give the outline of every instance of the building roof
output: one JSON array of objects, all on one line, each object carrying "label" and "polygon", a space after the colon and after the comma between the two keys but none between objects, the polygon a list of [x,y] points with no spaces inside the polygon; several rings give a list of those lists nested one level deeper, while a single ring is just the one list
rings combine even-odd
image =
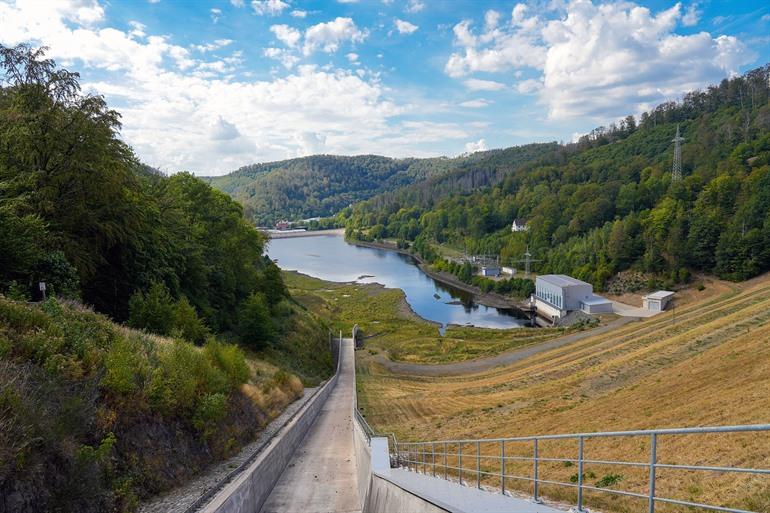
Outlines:
[{"label": "building roof", "polygon": [[513,220],[513,224],[515,224],[518,226],[523,226],[527,224],[527,220],[522,218],[517,218]]},{"label": "building roof", "polygon": [[671,291],[660,290],[646,296],[644,296],[644,299],[656,299],[660,300],[668,298],[674,295],[675,293]]},{"label": "building roof", "polygon": [[598,305],[612,303],[609,299],[597,295],[593,295],[587,299],[581,300],[581,302],[587,305]]},{"label": "building roof", "polygon": [[552,274],[548,275],[541,275],[537,276],[536,280],[541,280],[553,285],[561,287],[582,286],[587,285],[591,285],[583,281],[578,280],[569,276],[561,274]]}]

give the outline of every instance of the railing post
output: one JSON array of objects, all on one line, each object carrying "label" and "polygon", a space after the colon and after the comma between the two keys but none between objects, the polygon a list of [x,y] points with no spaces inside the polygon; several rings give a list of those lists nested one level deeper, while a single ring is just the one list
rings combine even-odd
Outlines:
[{"label": "railing post", "polygon": [[463,475],[462,466],[462,443],[458,442],[458,464],[459,482],[461,486],[463,484],[462,479],[462,473]]},{"label": "railing post", "polygon": [[424,443],[420,445],[420,449],[422,457],[422,466],[423,474],[427,474],[426,469],[426,458],[425,447]]},{"label": "railing post", "polygon": [[432,442],[432,471],[433,477],[436,477],[436,472],[435,453],[435,442]]},{"label": "railing post", "polygon": [[481,472],[480,467],[481,456],[480,455],[480,441],[476,441],[476,462],[477,484],[477,488],[480,489]]},{"label": "railing post", "polygon": [[578,497],[577,512],[583,512],[583,463],[584,443],[584,439],[581,435],[579,438],[578,465]]},{"label": "railing post", "polygon": [[505,496],[505,479],[506,470],[505,447],[505,442],[503,439],[501,442],[501,493]]},{"label": "railing post", "polygon": [[399,468],[401,467],[400,460],[400,453],[398,443],[397,441],[394,441],[394,446],[396,454],[396,467]]},{"label": "railing post", "polygon": [[536,437],[534,440],[533,455],[533,502],[540,503],[539,492],[539,457],[538,440]]},{"label": "railing post", "polygon": [[655,496],[656,474],[657,452],[657,434],[652,432],[651,437],[650,459],[649,480],[649,490],[648,509],[649,513],[654,513],[655,509]]},{"label": "railing post", "polygon": [[445,480],[448,480],[448,449],[447,442],[444,442],[444,476]]}]

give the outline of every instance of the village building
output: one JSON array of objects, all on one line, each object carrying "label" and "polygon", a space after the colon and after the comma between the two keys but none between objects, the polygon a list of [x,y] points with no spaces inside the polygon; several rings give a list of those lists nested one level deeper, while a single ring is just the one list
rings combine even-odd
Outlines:
[{"label": "village building", "polygon": [[512,223],[511,230],[513,232],[523,232],[528,230],[528,224],[526,220],[525,219],[517,218],[519,219],[514,219]]}]

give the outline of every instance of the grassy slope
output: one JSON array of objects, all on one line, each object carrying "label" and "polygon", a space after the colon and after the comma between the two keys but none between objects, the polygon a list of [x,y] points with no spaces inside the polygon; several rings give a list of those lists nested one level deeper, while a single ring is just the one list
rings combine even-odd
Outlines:
[{"label": "grassy slope", "polygon": [[160,337],[125,328],[77,304],[50,301],[43,306],[14,302],[0,296],[0,511],[129,511],[135,509],[138,500],[172,487],[213,462],[229,456],[251,440],[261,428],[303,392],[301,380],[271,364],[253,356],[246,358],[235,347],[212,343],[201,349],[183,341]]},{"label": "grassy slope", "polygon": [[[421,378],[390,375],[362,354],[359,360],[359,403],[375,429],[395,433],[402,439],[426,439],[467,438],[592,431],[768,422],[770,407],[770,274],[740,285],[711,282],[705,291],[691,294],[690,300],[671,313],[622,327],[608,335],[589,338],[573,345],[547,352],[510,366],[477,375],[453,378]],[[661,462],[770,467],[770,436],[727,437],[667,437],[658,448]],[[770,511],[770,489],[768,482],[741,475],[717,476],[711,481],[699,480],[694,474],[660,471],[659,495],[699,501],[715,501],[756,511]],[[647,445],[636,440],[623,443],[588,444],[589,458],[645,461]],[[623,476],[623,489],[646,493],[646,472],[617,468],[589,466],[591,474],[618,473]],[[637,500],[591,494],[589,505],[611,511],[635,512],[644,506]],[[575,471],[558,463],[544,469],[550,478],[568,479]],[[572,457],[576,448],[555,445],[546,450],[550,456]],[[557,499],[571,499],[570,491],[546,488],[546,493]],[[519,470],[526,476],[530,471],[528,466]]]},{"label": "grassy slope", "polygon": [[412,312],[405,300],[403,291],[399,289],[388,289],[376,284],[344,284],[327,282],[293,272],[283,274],[293,298],[323,318],[330,319],[334,333],[349,332],[354,324],[358,324],[367,340],[367,348],[373,352],[386,351],[391,359],[419,363],[442,363],[465,360],[496,354],[517,347],[551,338],[562,333],[560,329],[525,329],[499,330],[451,326],[444,337],[440,337],[436,325],[422,319]]}]

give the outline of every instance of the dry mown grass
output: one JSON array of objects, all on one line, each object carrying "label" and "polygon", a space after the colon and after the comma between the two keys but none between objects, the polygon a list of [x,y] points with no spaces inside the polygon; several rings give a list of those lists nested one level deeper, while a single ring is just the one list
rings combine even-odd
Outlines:
[{"label": "dry mown grass", "polygon": [[[675,322],[671,312],[517,362],[510,366],[474,375],[446,378],[428,378],[391,375],[364,353],[359,353],[359,402],[372,426],[405,440],[501,437],[540,434],[712,425],[764,423],[770,421],[770,274],[738,286],[715,282],[704,291],[693,293],[675,309]],[[714,503],[758,511],[770,511],[770,479],[738,474],[710,474],[660,469],[657,495],[685,500]],[[770,468],[770,435],[664,436],[659,442],[659,462],[670,463]],[[612,440],[586,442],[586,458],[647,462],[648,441],[640,439]],[[588,465],[586,482],[592,485],[608,474],[620,475],[622,480],[612,488],[647,493],[647,472],[628,467]],[[605,511],[636,512],[646,508],[640,500],[589,492],[587,505]],[[576,455],[575,443],[553,442],[541,448],[541,456],[570,458]],[[555,463],[540,466],[545,479],[566,480],[575,475],[576,468]],[[555,499],[571,501],[575,493],[570,489],[545,486],[541,492]],[[511,455],[531,456],[531,446],[510,447]],[[527,463],[518,469],[512,464],[508,472],[527,476],[532,470]],[[529,492],[530,483],[510,481],[507,486]],[[482,447],[482,454],[498,454],[498,446]],[[497,473],[500,466],[489,459],[485,468]],[[658,511],[686,511],[672,506],[660,505]],[[487,485],[499,486],[499,478],[488,478]]]}]

